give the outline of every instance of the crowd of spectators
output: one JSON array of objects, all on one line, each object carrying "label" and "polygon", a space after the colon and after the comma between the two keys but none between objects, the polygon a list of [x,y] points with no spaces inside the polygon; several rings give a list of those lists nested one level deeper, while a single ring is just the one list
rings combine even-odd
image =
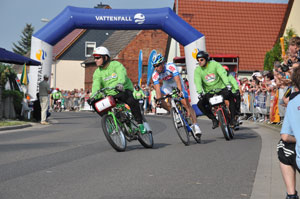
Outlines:
[{"label": "crowd of spectators", "polygon": [[247,77],[240,79],[240,90],[242,98],[241,109],[242,114],[243,112],[244,119],[249,119],[261,122],[266,122],[271,123],[282,124],[286,109],[291,93],[298,91],[293,85],[291,81],[291,75],[294,68],[299,67],[299,63],[297,57],[299,57],[300,51],[300,37],[293,37],[289,43],[287,54],[284,58],[284,62],[274,61],[274,67],[272,71],[256,71],[252,74],[251,78],[247,78]]},{"label": "crowd of spectators", "polygon": [[52,110],[54,106],[54,104],[53,93],[57,92],[61,92],[61,96],[62,96],[60,100],[61,106],[63,111],[79,111],[83,109],[85,105],[85,103],[89,97],[90,96],[90,92],[91,91],[82,89],[66,90],[61,90],[58,88],[52,88],[50,106],[50,110]]}]

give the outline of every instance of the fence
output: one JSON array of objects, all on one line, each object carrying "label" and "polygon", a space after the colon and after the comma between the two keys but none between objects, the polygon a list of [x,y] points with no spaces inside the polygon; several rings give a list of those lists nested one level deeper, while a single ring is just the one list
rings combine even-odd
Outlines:
[{"label": "fence", "polygon": [[282,118],[284,117],[285,111],[284,106],[278,102],[282,99],[281,91],[279,93],[278,89],[277,91],[267,92],[246,92],[240,97],[242,98],[241,105],[241,112],[244,116],[243,119],[251,120],[257,122],[265,122],[281,124]]}]

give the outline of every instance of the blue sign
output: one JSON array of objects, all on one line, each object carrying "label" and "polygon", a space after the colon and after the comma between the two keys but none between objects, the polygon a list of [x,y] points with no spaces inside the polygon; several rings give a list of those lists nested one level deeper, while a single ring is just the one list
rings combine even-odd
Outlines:
[{"label": "blue sign", "polygon": [[147,78],[147,85],[148,87],[153,73],[154,69],[152,62],[153,56],[156,55],[157,52],[154,50],[152,50],[149,56],[148,63]]},{"label": "blue sign", "polygon": [[138,84],[141,88],[142,74],[142,60],[143,62],[142,58],[143,60],[143,55],[142,50],[140,50],[138,64]]}]

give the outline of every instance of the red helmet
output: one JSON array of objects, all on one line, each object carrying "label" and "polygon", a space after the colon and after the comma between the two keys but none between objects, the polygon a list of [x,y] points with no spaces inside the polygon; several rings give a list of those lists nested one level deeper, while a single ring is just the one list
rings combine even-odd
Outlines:
[{"label": "red helmet", "polygon": [[225,65],[223,65],[223,68],[227,71],[229,71],[229,67]]}]

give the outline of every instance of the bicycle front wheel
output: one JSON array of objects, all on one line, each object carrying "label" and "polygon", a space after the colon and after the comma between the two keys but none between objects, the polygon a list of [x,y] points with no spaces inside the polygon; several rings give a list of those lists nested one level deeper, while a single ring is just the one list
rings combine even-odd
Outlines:
[{"label": "bicycle front wheel", "polygon": [[[178,111],[174,108],[171,109],[171,114],[173,121],[174,126],[178,135],[180,139],[185,145],[189,145],[190,141],[189,137],[189,133],[186,126],[184,121],[182,120],[181,115],[177,112]],[[182,111],[183,109],[182,104],[179,108],[181,108]]]},{"label": "bicycle front wheel", "polygon": [[110,115],[104,115],[101,120],[102,126],[103,131],[106,138],[109,143],[116,151],[121,152],[126,150],[126,148],[127,144],[126,139],[122,130],[118,124],[115,124],[115,123],[112,116]]},{"label": "bicycle front wheel", "polygon": [[142,134],[139,131],[138,136],[138,141],[146,148],[153,148],[153,139],[152,132],[148,131],[146,133]]},{"label": "bicycle front wheel", "polygon": [[227,141],[231,139],[230,134],[229,128],[230,128],[224,117],[223,113],[220,109],[217,113],[219,122],[220,122],[220,124],[224,137]]}]

